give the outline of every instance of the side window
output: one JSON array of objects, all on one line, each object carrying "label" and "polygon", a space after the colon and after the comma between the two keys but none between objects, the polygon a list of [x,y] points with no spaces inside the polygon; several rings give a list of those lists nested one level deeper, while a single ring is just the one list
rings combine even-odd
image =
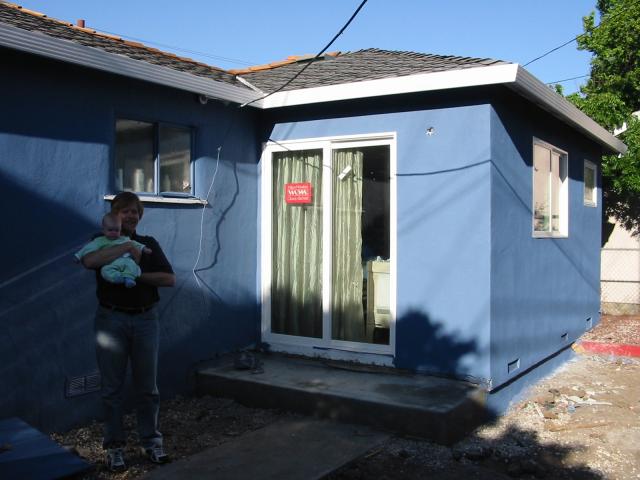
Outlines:
[{"label": "side window", "polygon": [[597,186],[596,182],[597,176],[597,166],[593,163],[585,159],[584,164],[584,173],[583,177],[584,189],[584,205],[593,207],[597,207]]},{"label": "side window", "polygon": [[533,235],[537,237],[566,237],[568,233],[568,160],[566,152],[535,139],[533,149]]},{"label": "side window", "polygon": [[165,193],[192,194],[192,171],[191,167],[192,149],[192,129],[185,127],[178,127],[126,119],[116,119],[115,159],[115,190],[159,195]]}]

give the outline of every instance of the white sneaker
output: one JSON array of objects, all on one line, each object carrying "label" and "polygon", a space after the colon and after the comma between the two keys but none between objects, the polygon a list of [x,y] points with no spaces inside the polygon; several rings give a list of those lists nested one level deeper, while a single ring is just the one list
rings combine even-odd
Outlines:
[{"label": "white sneaker", "polygon": [[158,464],[164,464],[170,462],[170,456],[164,452],[162,445],[155,445],[145,449],[145,452],[151,462]]},{"label": "white sneaker", "polygon": [[110,471],[115,472],[122,472],[127,469],[126,465],[124,461],[124,453],[122,448],[111,448],[107,450],[106,461],[107,466]]}]

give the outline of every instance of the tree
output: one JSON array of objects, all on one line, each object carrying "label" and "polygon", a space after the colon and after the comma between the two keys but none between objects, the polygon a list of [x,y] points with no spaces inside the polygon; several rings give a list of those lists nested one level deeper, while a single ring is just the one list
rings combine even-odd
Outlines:
[{"label": "tree", "polygon": [[605,156],[602,160],[602,169],[605,215],[615,217],[626,229],[640,236],[640,120],[632,114],[640,110],[640,0],[598,0],[597,6],[600,16],[600,24],[595,26],[595,11],[583,18],[584,33],[577,38],[578,49],[593,52],[590,77],[580,91],[567,97],[579,108],[610,131],[626,126],[626,131],[618,135],[629,147],[627,154],[620,156]]}]

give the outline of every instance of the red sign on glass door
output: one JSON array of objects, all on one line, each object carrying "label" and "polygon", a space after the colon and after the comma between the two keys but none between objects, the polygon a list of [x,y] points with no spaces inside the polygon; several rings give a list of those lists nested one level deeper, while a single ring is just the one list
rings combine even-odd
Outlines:
[{"label": "red sign on glass door", "polygon": [[305,182],[307,183],[291,183],[285,184],[285,202],[288,204],[311,204],[313,201],[313,191],[311,183]]}]

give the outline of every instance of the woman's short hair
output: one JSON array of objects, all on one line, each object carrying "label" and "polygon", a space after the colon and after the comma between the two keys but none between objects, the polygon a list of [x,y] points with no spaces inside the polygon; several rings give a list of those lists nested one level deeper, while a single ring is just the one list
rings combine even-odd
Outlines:
[{"label": "woman's short hair", "polygon": [[134,193],[125,191],[117,194],[114,198],[111,205],[111,211],[116,213],[123,209],[127,207],[133,206],[137,209],[140,218],[142,218],[144,209],[143,205],[138,196]]}]

